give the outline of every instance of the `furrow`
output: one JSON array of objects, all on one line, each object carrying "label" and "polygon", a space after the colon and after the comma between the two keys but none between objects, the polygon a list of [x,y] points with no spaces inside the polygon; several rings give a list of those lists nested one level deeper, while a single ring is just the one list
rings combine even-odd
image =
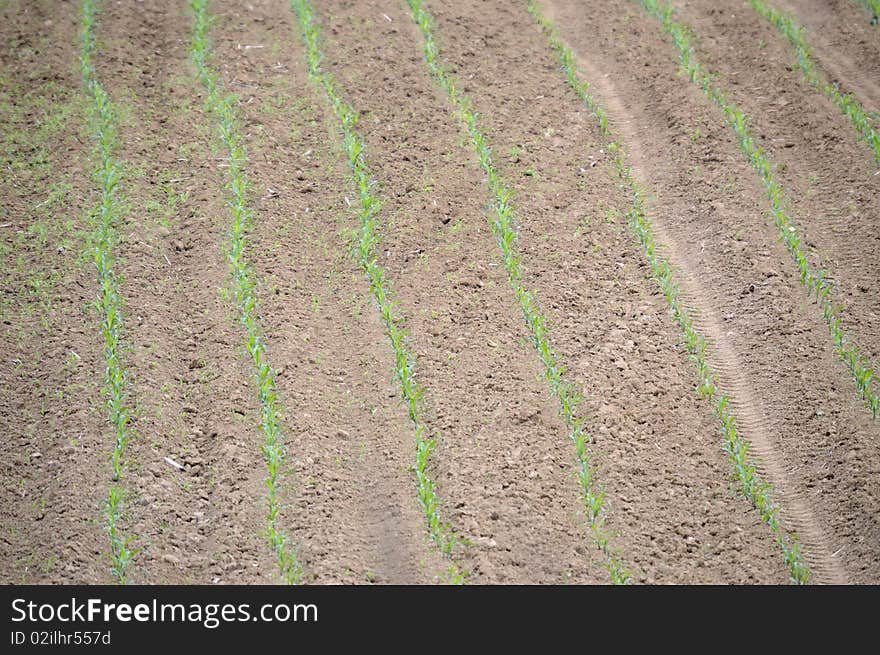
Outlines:
[{"label": "furrow", "polygon": [[107,583],[107,530],[101,529],[107,496],[108,417],[103,390],[105,364],[100,312],[90,310],[96,298],[95,269],[91,266],[90,215],[97,197],[93,174],[94,158],[83,83],[79,62],[80,2],[60,6],[49,0],[14,0],[0,8],[0,40],[8,46],[0,50],[0,123],[3,127],[0,142],[2,214],[0,252],[3,267],[0,297],[0,431],[5,437],[0,464],[4,478],[0,491],[0,520],[5,535],[0,541],[0,574],[4,582],[26,584]]}]

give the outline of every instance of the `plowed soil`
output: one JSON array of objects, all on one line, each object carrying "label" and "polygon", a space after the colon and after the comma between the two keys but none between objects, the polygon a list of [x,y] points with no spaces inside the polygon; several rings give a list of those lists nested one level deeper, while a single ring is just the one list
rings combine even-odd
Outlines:
[{"label": "plowed soil", "polygon": [[[570,89],[544,34],[521,2],[429,2],[443,59],[478,112],[500,172],[513,186],[525,280],[549,326],[550,340],[579,394],[613,544],[636,583],[785,584],[789,572],[770,530],[737,488],[712,406],[696,394],[697,372],[627,218],[628,202],[595,118]],[[602,584],[610,582],[603,555],[591,542],[575,473],[575,453],[507,276],[492,228],[489,185],[451,104],[424,64],[423,39],[405,0],[314,0],[325,69],[360,116],[358,128],[382,204],[379,253],[414,355],[430,433],[439,436],[431,467],[444,519],[463,542],[452,554],[471,584]],[[126,212],[117,249],[124,301],[124,357],[134,414],[123,527],[136,551],[130,578],[140,583],[263,584],[281,581],[266,535],[266,472],[256,376],[231,291],[227,162],[189,57],[192,17],[184,2],[100,3],[96,73],[119,109]],[[308,583],[423,584],[448,581],[448,562],[432,541],[415,491],[415,433],[396,381],[394,351],[353,248],[357,199],[332,106],[309,74],[297,17],[287,2],[213,0],[212,65],[237,102],[255,214],[245,253],[258,284],[259,319],[278,382],[286,456],[280,524],[296,548]],[[664,253],[677,269],[685,301],[710,342],[710,356],[763,476],[773,485],[783,524],[799,534],[815,583],[878,583],[880,574],[880,425],[866,409],[775,229],[761,182],[743,157],[722,113],[679,71],[678,54],[659,23],[633,1],[542,0],[630,155],[634,175],[650,194],[649,211]],[[111,583],[104,505],[111,479],[112,438],[102,388],[105,365],[87,218],[99,195],[79,67],[80,2],[12,0],[0,4],[3,142],[0,427],[3,434],[0,575],[6,583]],[[698,57],[751,119],[759,144],[773,157],[812,262],[832,272],[847,331],[869,360],[880,364],[880,177],[871,153],[836,107],[803,80],[788,41],[740,0],[672,3],[697,37]],[[778,3],[806,26],[819,67],[870,110],[879,110],[880,40],[855,2]]]}]

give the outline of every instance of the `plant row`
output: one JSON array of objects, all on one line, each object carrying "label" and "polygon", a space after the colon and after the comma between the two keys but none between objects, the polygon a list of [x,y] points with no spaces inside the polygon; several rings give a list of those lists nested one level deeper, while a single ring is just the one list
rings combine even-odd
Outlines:
[{"label": "plant row", "polygon": [[281,425],[282,407],[277,388],[275,371],[271,365],[258,316],[257,276],[247,260],[246,253],[249,231],[254,219],[254,212],[248,201],[251,185],[247,174],[248,158],[240,132],[236,109],[237,97],[226,92],[218,75],[210,66],[211,51],[210,32],[212,17],[209,12],[209,0],[191,0],[190,4],[194,17],[190,53],[198,80],[206,91],[205,105],[207,112],[215,119],[218,138],[228,157],[227,187],[232,221],[226,252],[239,319],[244,326],[247,338],[245,345],[256,370],[260,407],[260,425],[264,438],[261,448],[268,468],[267,487],[267,535],[284,580],[291,585],[299,583],[303,574],[303,568],[298,556],[298,548],[291,546],[288,536],[280,525],[282,485],[280,476],[286,452]]},{"label": "plant row", "polygon": [[687,348],[698,372],[698,394],[710,403],[719,422],[724,441],[724,450],[729,456],[735,477],[744,496],[759,510],[762,519],[769,527],[781,548],[793,582],[803,584],[809,581],[810,571],[804,560],[798,539],[783,528],[779,516],[780,510],[772,497],[774,488],[761,478],[750,455],[750,444],[738,431],[736,418],[731,408],[731,399],[718,389],[718,375],[708,361],[708,347],[706,338],[697,328],[682,298],[679,284],[672,265],[661,253],[656,240],[654,227],[646,208],[647,191],[639,185],[628,162],[626,151],[622,142],[611,129],[606,112],[592,93],[591,86],[582,77],[577,68],[572,51],[565,45],[552,21],[544,16],[536,0],[527,0],[529,11],[543,30],[560,63],[568,84],[596,118],[609,152],[613,155],[617,173],[622,187],[631,199],[631,208],[627,214],[630,228],[636,237],[670,309],[674,320],[683,333]]},{"label": "plant row", "polygon": [[729,125],[736,135],[741,149],[748,162],[761,178],[771,205],[771,213],[782,240],[796,264],[802,284],[810,294],[814,294],[830,332],[837,354],[850,370],[859,394],[875,420],[880,414],[880,399],[873,386],[874,371],[869,362],[851,342],[843,325],[839,307],[833,303],[831,276],[827,270],[814,271],[802,247],[802,240],[789,212],[786,194],[777,178],[774,165],[769,155],[758,146],[749,126],[750,120],[735,104],[727,99],[723,91],[714,84],[714,77],[703,69],[696,56],[693,37],[688,29],[674,18],[674,11],[671,6],[658,0],[635,0],[661,22],[666,32],[671,35],[680,55],[681,64],[692,82],[701,88],[705,95],[723,111]]},{"label": "plant row", "polygon": [[310,78],[325,94],[335,115],[342,138],[342,147],[347,157],[352,179],[358,190],[359,200],[356,209],[360,227],[355,233],[355,257],[368,278],[372,295],[376,302],[395,356],[395,375],[399,383],[416,435],[416,455],[415,473],[419,502],[426,518],[431,536],[437,547],[449,560],[448,574],[452,582],[463,583],[466,575],[453,560],[453,551],[460,540],[442,519],[436,485],[430,476],[431,458],[437,444],[437,438],[431,435],[424,421],[424,390],[416,379],[416,359],[407,344],[409,336],[403,326],[386,271],[378,261],[381,220],[380,212],[382,204],[375,191],[376,183],[371,174],[365,155],[365,145],[357,130],[358,112],[343,99],[341,91],[333,76],[322,69],[321,35],[310,0],[292,0],[292,7],[296,14],[306,46]]},{"label": "plant row", "polygon": [[870,115],[852,95],[843,93],[837,85],[829,81],[817,67],[813,59],[811,50],[804,37],[804,29],[796,23],[791,15],[774,8],[762,0],[751,0],[751,4],[756,12],[776,27],[788,40],[794,48],[800,68],[807,82],[830,99],[851,122],[858,134],[872,149],[876,162],[880,165],[880,131],[876,128]]},{"label": "plant row", "polygon": [[875,26],[880,25],[880,0],[856,0],[861,4],[871,13],[872,17],[871,23]]},{"label": "plant row", "polygon": [[131,537],[123,536],[121,529],[127,494],[122,482],[127,467],[126,448],[132,437],[131,412],[128,402],[127,373],[121,357],[122,309],[123,301],[120,289],[121,279],[114,270],[116,263],[114,251],[119,239],[118,229],[127,211],[120,187],[123,175],[123,166],[118,157],[119,143],[116,113],[112,101],[99,80],[95,68],[97,15],[99,11],[100,0],[82,0],[80,68],[86,94],[90,127],[95,144],[95,153],[98,164],[92,175],[100,190],[100,202],[90,214],[91,236],[91,254],[97,270],[99,294],[95,304],[100,314],[106,369],[103,391],[107,398],[107,407],[115,438],[111,454],[112,478],[106,505],[106,518],[110,541],[111,572],[119,583],[129,583],[129,569],[134,556]]},{"label": "plant row", "polygon": [[550,342],[547,322],[539,310],[533,294],[523,285],[523,265],[517,250],[517,216],[512,204],[513,189],[503,178],[493,161],[491,149],[471,100],[459,90],[453,77],[442,60],[436,38],[433,18],[421,0],[408,0],[414,20],[424,36],[424,56],[432,76],[443,89],[454,106],[461,124],[466,130],[487,179],[493,197],[491,227],[501,251],[509,282],[513,289],[530,332],[531,340],[544,366],[544,374],[552,393],[558,401],[560,414],[566,425],[575,448],[577,463],[577,475],[581,497],[593,541],[603,553],[613,584],[626,584],[631,577],[604,526],[607,512],[604,488],[596,481],[590,448],[591,438],[584,425],[583,419],[576,416],[576,410],[582,399],[571,382],[565,379],[562,366]]}]

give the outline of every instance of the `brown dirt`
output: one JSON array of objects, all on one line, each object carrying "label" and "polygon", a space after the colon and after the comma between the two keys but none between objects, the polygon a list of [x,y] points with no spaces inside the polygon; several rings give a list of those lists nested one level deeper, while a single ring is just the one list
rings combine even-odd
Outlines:
[{"label": "brown dirt", "polygon": [[880,40],[877,27],[871,25],[867,12],[858,3],[851,0],[807,0],[796,2],[789,0],[776,0],[775,5],[791,14],[806,31],[805,35],[817,63],[844,92],[851,93],[870,111],[880,111]]},{"label": "brown dirt", "polygon": [[[2,362],[0,369],[0,428],[7,441],[3,449],[2,524],[0,531],[0,574],[3,580],[28,583],[61,581],[106,582],[109,565],[101,559],[105,538],[98,527],[109,475],[108,450],[103,437],[105,421],[102,398],[94,381],[103,369],[102,343],[97,317],[89,304],[96,298],[92,261],[78,261],[85,244],[86,214],[96,199],[88,177],[89,140],[77,102],[80,80],[76,62],[76,18],[73,5],[41,2],[10,2],[2,9],[3,71],[9,91],[10,112],[20,112],[18,120],[2,120],[7,139],[63,115],[70,117],[69,129],[50,132],[41,152],[28,151],[26,142],[12,150],[4,161],[2,235],[4,246],[14,250],[5,256],[3,281]],[[70,184],[61,201],[49,204],[51,215],[37,211],[55,181]],[[43,245],[27,231],[42,220],[48,224],[50,238]],[[54,280],[42,296],[32,293],[34,280]],[[13,162],[29,162],[23,169]]]},{"label": "brown dirt", "polygon": [[[876,229],[876,218],[880,213],[880,175],[870,147],[859,138],[849,121],[833,103],[804,82],[788,42],[776,29],[751,10],[739,11],[740,2],[695,1],[675,4],[681,11],[681,20],[692,26],[700,39],[698,54],[709,69],[719,74],[719,83],[729,91],[729,97],[752,118],[754,132],[779,167],[778,175],[790,198],[792,214],[817,267],[830,270],[836,282],[836,301],[844,305],[844,324],[867,357],[876,364],[880,361],[880,235]],[[861,61],[866,78],[880,79],[880,70],[868,56]],[[868,105],[868,109],[879,109],[880,105]]]},{"label": "brown dirt", "polygon": [[[766,472],[794,512],[784,510],[783,517],[801,528],[808,552],[812,541],[819,580],[871,581],[877,578],[877,489],[874,483],[878,429],[856,397],[849,374],[837,358],[820,315],[801,289],[788,256],[765,213],[766,203],[760,183],[743,159],[719,111],[693,85],[677,74],[678,60],[673,46],[664,39],[660,25],[634,4],[622,1],[609,4],[607,19],[591,15],[569,2],[553,2],[554,13],[592,80],[600,80],[596,94],[608,105],[633,154],[637,172],[654,196],[652,216],[665,235],[673,261],[682,270],[690,296],[700,299],[701,320],[727,342],[713,355],[727,390],[751,392],[751,406],[739,399],[746,412],[745,436],[758,444]],[[688,288],[688,279],[699,283],[696,294]]]},{"label": "brown dirt", "polygon": [[[694,394],[695,372],[623,215],[627,207],[593,119],[565,84],[544,38],[523,7],[458,1],[432,4],[444,55],[480,112],[501,172],[514,184],[526,280],[551,324],[551,338],[579,391],[610,509],[608,526],[638,583],[784,583],[788,577],[780,552],[754,510],[735,492],[712,410]],[[608,578],[584,528],[573,470],[574,453],[505,275],[489,225],[488,186],[445,96],[429,75],[405,0],[316,1],[327,67],[361,117],[359,127],[384,205],[381,256],[400,306],[425,389],[428,427],[442,436],[432,466],[447,521],[471,543],[458,555],[476,583],[606,583]],[[139,552],[131,578],[144,583],[274,583],[279,574],[265,539],[265,474],[254,372],[229,292],[225,163],[188,60],[190,17],[181,2],[105,3],[99,26],[98,74],[119,106],[129,212],[118,248],[125,301],[125,354],[136,417],[126,480],[131,496],[125,526]],[[354,195],[331,108],[308,77],[298,27],[287,2],[214,0],[214,64],[239,102],[256,214],[248,252],[260,285],[260,319],[278,380],[288,454],[281,524],[299,547],[308,583],[429,583],[444,580],[445,563],[428,537],[414,483],[415,438],[393,375],[393,356],[363,274],[350,253]],[[806,298],[768,218],[762,190],[713,106],[677,72],[677,57],[656,23],[631,1],[611,0],[600,13],[569,0],[546,2],[630,150],[637,175],[654,192],[651,211],[703,329],[714,339],[713,357],[766,473],[778,488],[786,520],[800,530],[820,581],[876,582],[880,577],[877,470],[880,431],[861,406],[816,309]],[[48,132],[46,164],[19,144],[3,155],[32,163],[3,179],[2,243],[9,249],[2,296],[0,426],[11,438],[3,453],[0,573],[3,580],[49,583],[111,582],[102,507],[109,481],[109,431],[100,393],[104,366],[92,262],[76,260],[86,249],[84,214],[96,199],[83,114],[72,109],[69,129]],[[865,350],[877,354],[876,236],[869,229],[880,181],[844,117],[801,81],[781,36],[746,15],[746,6],[695,2],[682,15],[703,35],[701,54],[756,121],[758,132],[785,167],[796,219],[838,276],[848,327]],[[2,5],[3,74],[18,90],[2,108],[4,122],[23,129],[42,115],[39,98],[74,108],[81,84],[76,65],[79,3],[13,0]],[[870,100],[875,47],[852,36],[834,21],[816,54],[843,52],[828,69]],[[48,245],[18,237],[36,222],[52,176],[69,183],[63,202],[47,204]],[[769,64],[749,58],[747,44],[759,38]],[[34,275],[54,280],[44,297],[34,293]],[[748,85],[733,83],[753,68]]]}]

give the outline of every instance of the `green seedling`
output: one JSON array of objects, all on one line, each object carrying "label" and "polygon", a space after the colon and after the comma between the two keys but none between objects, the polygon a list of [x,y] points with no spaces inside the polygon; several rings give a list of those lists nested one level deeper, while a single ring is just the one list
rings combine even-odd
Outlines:
[{"label": "green seedling", "polygon": [[101,192],[100,204],[92,211],[91,222],[94,228],[92,254],[98,277],[99,295],[96,305],[101,317],[106,365],[105,392],[110,421],[115,431],[115,444],[110,456],[113,482],[106,505],[107,526],[111,544],[110,556],[112,572],[119,583],[129,583],[128,570],[134,556],[131,537],[122,536],[120,526],[126,494],[121,482],[126,469],[125,452],[132,435],[130,426],[131,414],[128,402],[127,373],[121,358],[122,302],[119,278],[114,271],[115,263],[114,248],[118,240],[118,227],[124,217],[124,202],[121,197],[122,165],[117,156],[119,145],[116,111],[113,104],[97,77],[93,60],[97,50],[95,33],[100,0],[84,0],[82,6],[81,27],[80,69],[89,104],[88,108],[98,162],[94,175]]}]

